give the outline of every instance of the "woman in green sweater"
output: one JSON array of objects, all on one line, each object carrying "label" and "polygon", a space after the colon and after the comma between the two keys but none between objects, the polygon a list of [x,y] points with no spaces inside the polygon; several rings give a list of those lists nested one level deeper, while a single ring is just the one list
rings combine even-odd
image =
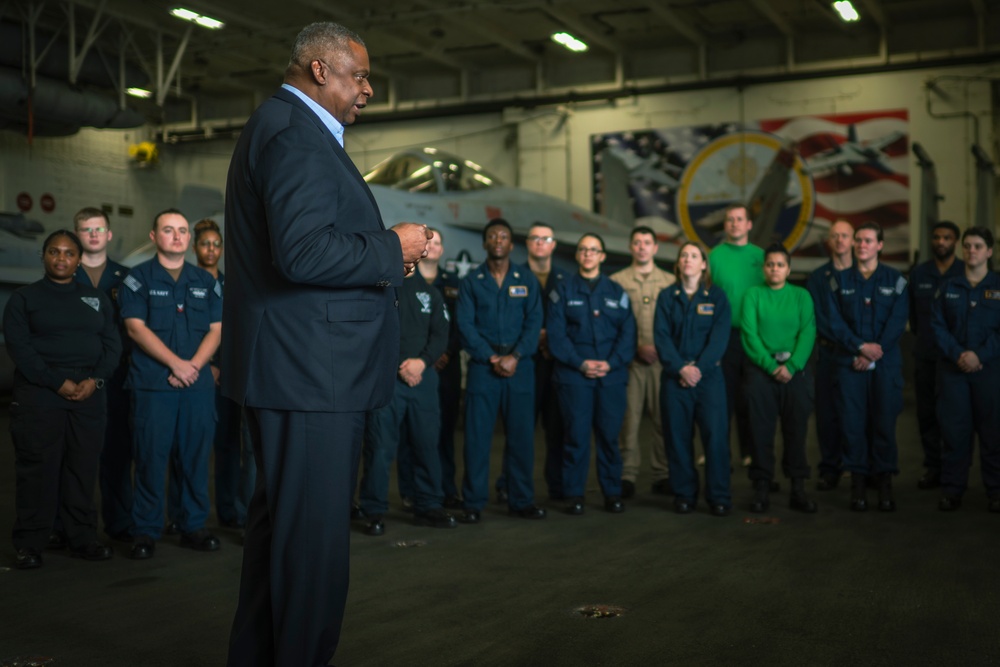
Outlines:
[{"label": "woman in green sweater", "polygon": [[782,465],[784,475],[792,484],[790,508],[809,513],[816,512],[816,504],[805,496],[804,483],[810,472],[805,451],[808,418],[813,406],[813,383],[807,376],[806,366],[814,344],[816,333],[813,301],[807,290],[787,283],[790,267],[790,255],[782,244],[774,244],[765,250],[764,271],[765,284],[751,288],[745,293],[741,317],[742,340],[750,365],[745,381],[753,454],[749,475],[754,487],[754,497],[750,510],[763,513],[769,509],[769,492],[775,469],[775,431],[780,416],[784,446]]}]

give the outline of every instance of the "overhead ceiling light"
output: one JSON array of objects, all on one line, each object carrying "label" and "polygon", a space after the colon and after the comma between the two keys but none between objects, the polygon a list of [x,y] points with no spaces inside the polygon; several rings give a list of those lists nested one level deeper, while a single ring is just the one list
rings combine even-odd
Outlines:
[{"label": "overhead ceiling light", "polygon": [[203,27],[214,30],[223,28],[225,24],[221,21],[212,18],[181,7],[170,9],[169,12],[172,16],[195,23]]},{"label": "overhead ceiling light", "polygon": [[589,48],[587,44],[568,33],[564,32],[558,32],[551,35],[551,39],[555,42],[574,52],[585,52]]},{"label": "overhead ceiling light", "polygon": [[845,22],[851,22],[859,20],[859,15],[850,0],[839,0],[832,3],[834,9]]},{"label": "overhead ceiling light", "polygon": [[148,90],[136,87],[131,87],[126,90],[127,94],[135,97],[144,98],[150,98],[153,93]]}]

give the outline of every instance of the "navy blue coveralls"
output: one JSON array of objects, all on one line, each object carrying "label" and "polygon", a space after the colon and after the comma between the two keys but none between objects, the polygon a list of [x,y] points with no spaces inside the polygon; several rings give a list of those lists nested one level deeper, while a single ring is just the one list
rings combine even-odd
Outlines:
[{"label": "navy blue coveralls", "polygon": [[[843,466],[848,472],[863,474],[898,473],[898,454],[895,431],[897,418],[902,409],[902,358],[899,341],[906,327],[908,306],[907,282],[900,272],[881,262],[868,279],[864,278],[856,266],[834,275],[826,295],[830,332],[837,345],[835,361],[836,365],[837,401],[845,444]],[[868,342],[879,343],[884,355],[869,371],[854,371],[851,365],[862,344]]]},{"label": "navy blue coveralls", "polygon": [[440,420],[438,385],[439,378],[433,364],[445,350],[448,339],[449,319],[440,293],[420,276],[416,275],[405,279],[397,292],[402,336],[398,364],[413,357],[423,360],[425,367],[420,384],[411,387],[397,375],[391,403],[367,413],[362,453],[363,469],[359,496],[361,508],[367,517],[380,517],[388,511],[388,492],[391,467],[401,441],[406,440],[411,446],[411,462],[414,508],[418,514],[441,507],[444,497],[442,492],[440,462],[438,451]]},{"label": "navy blue coveralls", "polygon": [[[461,395],[461,364],[460,355],[461,345],[458,333],[456,318],[459,279],[456,273],[439,268],[438,272],[432,285],[443,297],[449,320],[448,341],[445,351],[448,355],[447,365],[439,371],[433,369],[436,358],[429,366],[438,375],[438,392],[441,418],[438,445],[441,474],[441,491],[445,498],[457,498],[459,494],[456,484],[456,468],[454,452],[454,436],[458,418]],[[402,433],[397,455],[397,479],[399,492],[402,497],[413,498],[416,494],[412,456],[412,443]]]},{"label": "navy blue coveralls", "polygon": [[836,283],[835,274],[839,273],[831,261],[818,268],[810,274],[806,286],[813,300],[816,325],[816,364],[814,380],[815,404],[815,424],[821,459],[817,467],[820,478],[839,478],[842,471],[842,461],[844,444],[840,416],[837,406],[835,377],[836,373],[836,347],[830,327],[828,293]]},{"label": "navy blue coveralls", "polygon": [[[661,378],[661,412],[666,452],[671,473],[671,482],[677,501],[696,502],[699,490],[698,474],[695,467],[693,437],[695,422],[701,435],[706,461],[706,499],[710,505],[731,506],[728,417],[726,386],[721,361],[728,347],[731,325],[731,309],[724,292],[718,286],[702,287],[689,298],[680,284],[662,290],[658,297],[654,325],[654,342],[663,368]],[[680,369],[693,361],[703,376],[694,388],[684,387],[679,384]]]},{"label": "navy blue coveralls", "polygon": [[[944,443],[942,454],[941,482],[943,494],[960,497],[967,488],[969,469],[972,462],[973,432],[979,435],[982,474],[984,486],[990,499],[1000,498],[1000,357],[1000,275],[991,271],[976,287],[972,287],[964,275],[946,281],[940,288],[933,304],[931,326],[942,357],[938,364],[939,389],[938,412]],[[975,352],[983,366],[982,370],[965,374],[957,367],[956,360],[966,350]]]},{"label": "navy blue coveralls", "polygon": [[942,436],[937,416],[937,363],[942,359],[931,326],[933,304],[938,288],[948,279],[964,275],[964,262],[956,258],[944,274],[939,273],[933,260],[919,264],[911,270],[909,285],[910,295],[909,328],[916,338],[913,353],[915,363],[914,372],[918,427],[924,455],[923,466],[932,476],[938,476],[941,466]]},{"label": "navy blue coveralls", "polygon": [[[117,300],[117,293],[123,280],[129,271],[127,267],[108,259],[96,287],[107,295],[114,309],[123,351],[120,362],[112,375],[105,379],[105,391],[107,403],[107,424],[100,458],[99,481],[101,500],[101,516],[105,532],[112,537],[130,534],[132,523],[133,485],[132,478],[132,437],[130,423],[129,395],[125,388],[131,350],[131,341],[124,329]],[[82,263],[74,275],[76,282],[89,286],[94,286]]]},{"label": "navy blue coveralls", "polygon": [[[547,330],[549,350],[557,361],[553,377],[564,422],[565,434],[562,473],[562,491],[567,498],[583,498],[589,471],[591,432],[596,437],[598,482],[605,497],[621,496],[622,462],[618,440],[626,409],[626,386],[628,379],[628,366],[636,352],[636,325],[628,296],[621,286],[600,273],[592,289],[590,281],[576,274],[566,280],[551,294],[548,309]],[[603,378],[587,378],[579,369],[586,359],[607,361],[611,369]]]},{"label": "navy blue coveralls", "polygon": [[[498,408],[504,421],[507,439],[504,457],[506,465],[509,509],[517,511],[534,505],[533,476],[534,452],[533,442],[534,372],[532,356],[537,349],[543,314],[538,281],[527,267],[512,262],[499,288],[484,262],[461,281],[458,304],[458,326],[463,346],[470,356],[466,386],[466,403],[463,496],[465,511],[481,511],[488,498],[490,448]],[[490,356],[515,354],[520,356],[514,376],[507,379],[493,373]]]},{"label": "navy blue coveralls", "polygon": [[[214,378],[207,367],[202,369],[194,385],[178,390],[167,383],[171,370],[134,345],[127,386],[132,392],[134,434],[135,494],[133,509],[134,535],[159,539],[164,524],[164,483],[169,460],[175,446],[180,470],[180,515],[175,517],[183,534],[203,529],[210,507],[208,488],[208,468],[216,421]],[[215,277],[186,262],[176,283],[155,257],[131,269],[118,294],[122,319],[139,318],[171,350],[184,360],[192,358],[213,323],[222,321],[222,292]]]}]

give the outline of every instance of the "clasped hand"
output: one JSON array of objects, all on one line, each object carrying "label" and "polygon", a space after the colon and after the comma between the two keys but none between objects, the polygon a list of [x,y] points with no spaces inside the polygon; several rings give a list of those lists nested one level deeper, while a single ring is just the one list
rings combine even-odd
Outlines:
[{"label": "clasped hand", "polygon": [[78,383],[68,379],[65,380],[57,392],[62,397],[67,400],[78,402],[86,400],[93,394],[96,389],[96,382],[92,379],[88,378]]},{"label": "clasped hand", "polygon": [[411,275],[418,261],[427,256],[427,249],[428,243],[433,237],[433,232],[424,224],[401,222],[391,228],[399,238],[402,251],[405,275]]}]

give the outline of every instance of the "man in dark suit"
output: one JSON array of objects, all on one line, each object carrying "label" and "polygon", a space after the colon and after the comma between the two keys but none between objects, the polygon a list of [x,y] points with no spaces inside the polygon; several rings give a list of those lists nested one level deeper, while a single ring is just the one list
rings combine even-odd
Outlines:
[{"label": "man in dark suit", "polygon": [[336,23],[308,25],[296,39],[282,89],[257,109],[244,128],[231,161],[226,198],[226,299],[222,366],[223,394],[244,405],[258,468],[257,486],[249,508],[240,596],[230,639],[229,665],[325,666],[336,651],[348,587],[349,517],[366,411],[385,405],[392,398],[400,336],[395,290],[426,251],[427,227],[406,222],[386,231],[373,196],[342,147],[344,125],[352,124],[371,96],[368,54],[360,37]]}]

